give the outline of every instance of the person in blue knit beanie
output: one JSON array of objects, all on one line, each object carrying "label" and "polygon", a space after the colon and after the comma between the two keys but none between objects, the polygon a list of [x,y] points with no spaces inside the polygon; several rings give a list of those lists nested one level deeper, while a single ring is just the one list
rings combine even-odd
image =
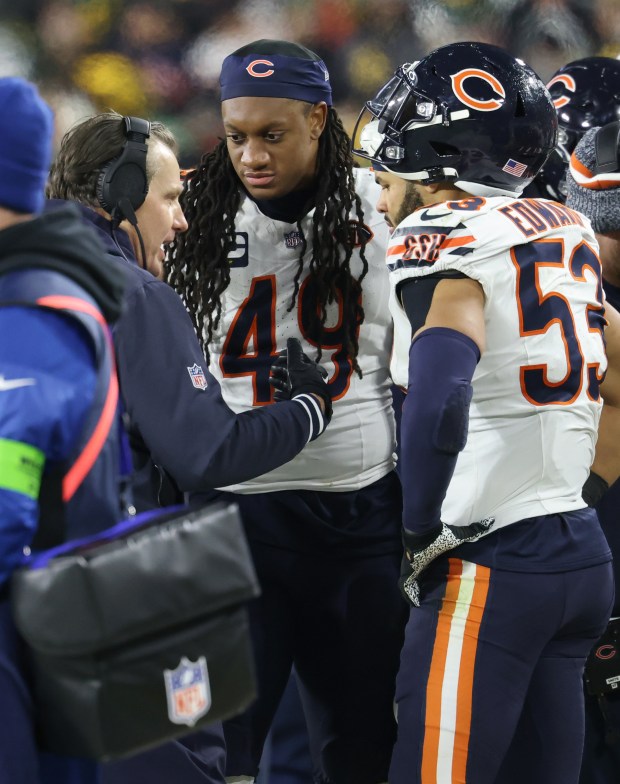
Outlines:
[{"label": "person in blue knit beanie", "polygon": [[44,190],[51,159],[54,121],[51,109],[41,97],[33,84],[22,78],[0,78],[0,205],[19,213],[36,214],[41,213],[44,202]]},{"label": "person in blue knit beanie", "polygon": [[114,392],[113,357],[106,331],[120,313],[123,289],[122,273],[109,264],[95,235],[83,224],[76,208],[66,208],[49,215],[43,212],[44,192],[52,151],[54,115],[33,84],[21,78],[0,78],[0,346],[0,727],[0,784],[97,784],[100,778],[96,763],[46,752],[39,745],[35,727],[43,709],[32,696],[24,643],[16,630],[11,603],[11,576],[22,565],[30,550],[45,549],[44,539],[59,518],[65,522],[67,538],[77,537],[86,525],[104,529],[116,523],[121,513],[117,492],[107,492],[118,450],[115,427],[102,426],[102,444],[76,488],[64,481],[83,454],[104,407],[103,390]]}]

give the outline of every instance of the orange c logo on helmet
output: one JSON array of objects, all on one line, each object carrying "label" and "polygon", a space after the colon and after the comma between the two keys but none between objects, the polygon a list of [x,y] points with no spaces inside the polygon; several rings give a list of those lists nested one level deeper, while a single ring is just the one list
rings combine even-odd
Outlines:
[{"label": "orange c logo on helmet", "polygon": [[[492,75],[480,69],[474,68],[470,68],[462,70],[451,76],[452,86],[453,91],[457,97],[462,103],[471,108],[480,111],[493,111],[499,109],[503,104],[503,100],[506,96],[505,91],[501,83]],[[501,100],[493,98],[486,100],[475,99],[466,92],[464,85],[465,81],[470,78],[477,78],[487,82],[493,89],[497,95],[501,96]]]},{"label": "orange c logo on helmet", "polygon": [[[268,77],[274,74],[274,63],[270,61],[261,59],[258,59],[251,62],[246,68],[246,70],[251,77],[260,78]],[[267,66],[268,69],[263,71],[256,70],[256,66],[263,66]]]},{"label": "orange c logo on helmet", "polygon": [[[563,84],[567,90],[574,93],[576,90],[576,84],[574,78],[568,74],[559,74],[550,80],[547,85],[547,89],[550,89],[552,85],[559,83]],[[570,96],[563,95],[553,100],[555,108],[558,109],[564,106],[570,102]]]}]

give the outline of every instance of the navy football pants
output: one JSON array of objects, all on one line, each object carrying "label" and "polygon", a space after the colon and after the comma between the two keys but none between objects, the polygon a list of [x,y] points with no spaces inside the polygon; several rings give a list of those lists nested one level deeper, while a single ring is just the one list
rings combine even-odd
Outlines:
[{"label": "navy football pants", "polygon": [[310,556],[253,542],[252,549],[263,595],[250,607],[259,689],[258,699],[246,713],[224,723],[227,748],[227,776],[256,775],[264,743],[294,663],[307,724],[315,780],[344,784],[377,784],[386,780],[396,730],[393,713],[394,685],[407,608],[398,591],[399,553],[361,559],[338,555]]},{"label": "navy football pants", "polygon": [[102,784],[224,784],[225,751],[222,727],[219,722],[182,738],[180,741],[169,742],[151,750],[120,760],[102,765]]},{"label": "navy football pants", "polygon": [[584,717],[582,677],[586,656],[607,625],[613,602],[613,577],[610,563],[569,572],[545,574],[521,573],[493,569],[446,556],[433,563],[422,577],[422,605],[411,610],[397,683],[398,736],[390,771],[391,784],[577,784],[583,745]]},{"label": "navy football pants", "polygon": [[287,685],[270,730],[263,752],[260,765],[260,773],[256,784],[312,784],[312,764],[309,751],[307,727],[299,695],[295,674],[293,673]]}]

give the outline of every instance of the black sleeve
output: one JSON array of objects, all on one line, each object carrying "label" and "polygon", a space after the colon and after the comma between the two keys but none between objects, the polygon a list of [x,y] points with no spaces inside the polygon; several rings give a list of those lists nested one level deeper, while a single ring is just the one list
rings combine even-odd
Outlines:
[{"label": "black sleeve", "polygon": [[467,278],[465,274],[455,271],[451,271],[444,273],[439,273],[417,278],[409,278],[401,282],[397,289],[397,295],[407,315],[412,327],[412,335],[425,324],[436,286],[441,280]]},{"label": "black sleeve", "polygon": [[[154,279],[129,292],[124,312],[114,330],[122,397],[132,428],[138,431],[154,462],[168,473],[183,492],[191,492],[242,482],[271,470],[291,460],[314,434],[307,410],[297,401],[286,401],[236,415],[224,402],[218,382],[207,370],[206,362],[189,317],[179,297],[167,284]],[[194,386],[189,371],[195,364],[203,369],[207,382],[206,390]]]}]

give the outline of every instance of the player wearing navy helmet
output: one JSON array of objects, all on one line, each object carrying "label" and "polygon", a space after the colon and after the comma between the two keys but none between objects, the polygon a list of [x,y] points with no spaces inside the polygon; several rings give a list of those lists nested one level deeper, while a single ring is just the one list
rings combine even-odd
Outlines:
[{"label": "player wearing navy helmet", "polygon": [[[620,481],[607,490],[605,478],[592,474],[590,504],[595,506],[614,558],[616,596],[609,626],[592,651],[586,666],[585,725],[585,739],[580,784],[614,784],[620,780],[620,695],[614,687],[620,671],[620,546],[620,530],[618,526],[618,511],[620,500]],[[604,126],[586,131],[573,150],[567,180],[567,205],[589,218],[599,244],[607,313],[610,305],[620,310],[620,122],[615,121]],[[600,430],[597,450],[607,447],[614,454],[619,450],[612,430]]]},{"label": "player wearing navy helmet", "polygon": [[[613,596],[609,549],[595,514],[583,501],[582,490],[592,462],[602,404],[600,387],[606,366],[601,272],[595,237],[583,216],[559,204],[520,197],[556,144],[557,115],[546,87],[526,64],[493,45],[463,42],[441,47],[416,63],[405,65],[366,107],[372,120],[357,130],[358,152],[371,159],[382,190],[377,207],[393,228],[387,254],[395,332],[392,372],[395,382],[407,387],[400,433],[404,501],[403,534],[406,550],[401,585],[412,605],[396,688],[398,733],[389,776],[390,784],[574,784],[578,778],[583,736],[582,673],[587,653],[608,619]],[[609,336],[618,335],[618,320],[610,319]]]},{"label": "player wearing navy helmet", "polygon": [[450,181],[476,195],[519,195],[534,177],[555,145],[557,122],[554,110],[539,80],[531,70],[499,48],[482,44],[459,43],[437,49],[422,60],[399,67],[394,76],[365,107],[373,119],[362,129],[366,111],[361,112],[354,134],[357,141],[360,128],[362,147],[354,151],[363,157],[368,157],[403,179],[425,183]]},{"label": "player wearing navy helmet", "polygon": [[540,196],[562,202],[566,201],[567,193],[566,175],[571,154],[581,137],[591,128],[605,125],[620,118],[620,61],[608,57],[594,56],[572,61],[558,70],[547,84],[558,115],[559,126],[558,143],[539,173],[533,186],[526,195]]}]

